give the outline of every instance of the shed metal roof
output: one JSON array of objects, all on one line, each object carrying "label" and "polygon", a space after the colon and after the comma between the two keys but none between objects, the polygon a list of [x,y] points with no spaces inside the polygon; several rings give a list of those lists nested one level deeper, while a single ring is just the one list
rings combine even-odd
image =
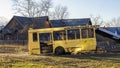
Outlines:
[{"label": "shed metal roof", "polygon": [[120,35],[120,27],[100,27],[103,28],[115,34],[116,34]]},{"label": "shed metal roof", "polygon": [[76,26],[81,25],[79,26],[88,25],[92,25],[90,18],[85,18],[81,19],[69,19],[55,20],[51,20],[51,26],[54,27],[58,27],[71,26]]},{"label": "shed metal roof", "polygon": [[14,18],[18,21],[20,21],[18,22],[22,24],[29,23],[34,23],[39,20],[39,22],[43,22],[42,23],[46,21],[48,18],[48,16],[36,17],[27,17],[17,16],[12,17]]},{"label": "shed metal roof", "polygon": [[27,23],[31,23],[30,18],[26,17],[16,16],[12,17],[15,18],[18,22],[22,24]]}]

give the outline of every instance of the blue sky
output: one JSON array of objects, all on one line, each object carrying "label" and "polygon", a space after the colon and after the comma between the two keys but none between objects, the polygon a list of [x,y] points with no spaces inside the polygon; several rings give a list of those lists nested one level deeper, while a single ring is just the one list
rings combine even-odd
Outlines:
[{"label": "blue sky", "polygon": [[120,0],[60,0],[62,1],[59,0],[61,4],[66,5],[67,5],[70,13],[70,18],[77,18],[90,17],[91,14],[95,16],[99,15],[105,19],[106,20],[108,20],[114,17],[119,17],[120,16],[119,12],[120,14]]},{"label": "blue sky", "polygon": [[[86,18],[90,17],[91,14],[95,16],[99,15],[103,18],[105,19],[103,20],[110,20],[111,18],[118,17],[120,16],[120,0],[53,0],[54,4],[57,5],[57,4],[61,4],[68,7],[69,14],[69,18]],[[7,18],[10,19],[11,19],[13,15],[15,15],[13,10],[12,12],[12,4],[11,0],[1,0],[0,3],[0,10],[1,8],[0,13],[0,17],[2,16]]]}]

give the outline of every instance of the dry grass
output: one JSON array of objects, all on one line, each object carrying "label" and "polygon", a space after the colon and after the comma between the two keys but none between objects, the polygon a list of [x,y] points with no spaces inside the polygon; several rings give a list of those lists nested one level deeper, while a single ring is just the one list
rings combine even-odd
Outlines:
[{"label": "dry grass", "polygon": [[[84,56],[76,55],[71,55],[55,56],[53,55],[49,56],[29,55],[27,51],[28,51],[27,48],[27,46],[5,46],[0,46],[0,48],[3,48],[3,50],[5,49],[4,54],[2,51],[0,54],[0,68],[120,68],[120,55],[116,56],[112,55],[114,56],[101,55],[103,56],[99,55],[82,55]],[[6,47],[4,48],[2,47]],[[10,48],[12,47],[12,49]],[[9,49],[6,49],[7,48]]]},{"label": "dry grass", "polygon": [[28,47],[27,46],[15,45],[0,45],[0,53],[13,53],[24,52],[28,52]]}]

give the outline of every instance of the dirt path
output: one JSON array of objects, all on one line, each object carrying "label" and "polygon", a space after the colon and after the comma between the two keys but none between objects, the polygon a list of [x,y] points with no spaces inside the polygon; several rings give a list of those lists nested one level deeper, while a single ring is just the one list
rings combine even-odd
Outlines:
[{"label": "dirt path", "polygon": [[[102,54],[85,54],[79,55],[81,54],[75,55],[71,55],[65,54],[67,55],[61,55],[57,57],[65,57],[74,58],[85,57],[90,56],[103,57],[120,57],[120,53],[106,53]],[[0,56],[11,56],[22,57],[35,56],[56,56],[54,55],[31,55],[27,52],[20,52],[16,53],[0,53]]]}]

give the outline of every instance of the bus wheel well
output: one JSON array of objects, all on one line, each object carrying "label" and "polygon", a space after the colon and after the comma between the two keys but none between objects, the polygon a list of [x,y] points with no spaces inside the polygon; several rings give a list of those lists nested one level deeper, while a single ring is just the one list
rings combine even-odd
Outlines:
[{"label": "bus wheel well", "polygon": [[65,51],[64,47],[60,46],[59,46],[55,48],[55,54],[57,55],[61,55],[65,53]]}]

